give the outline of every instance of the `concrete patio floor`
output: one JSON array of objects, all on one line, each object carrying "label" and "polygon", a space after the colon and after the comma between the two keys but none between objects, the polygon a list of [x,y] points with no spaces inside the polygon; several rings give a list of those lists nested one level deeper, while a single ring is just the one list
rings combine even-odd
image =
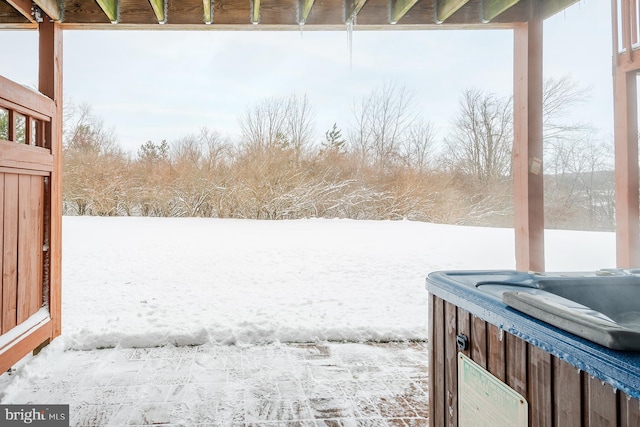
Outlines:
[{"label": "concrete patio floor", "polygon": [[45,352],[20,366],[13,372],[0,375],[0,401],[5,404],[70,404],[70,426],[132,425],[283,426],[427,426],[428,382],[426,343],[404,343],[356,343],[274,344],[258,346],[219,346],[173,347]]}]

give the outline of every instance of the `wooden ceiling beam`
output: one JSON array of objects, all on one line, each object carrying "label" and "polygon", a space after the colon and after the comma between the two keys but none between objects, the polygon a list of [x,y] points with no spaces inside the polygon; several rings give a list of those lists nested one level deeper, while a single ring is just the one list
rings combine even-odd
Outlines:
[{"label": "wooden ceiling beam", "polygon": [[346,2],[345,19],[346,22],[354,22],[358,14],[362,8],[365,4],[367,0],[354,0],[350,2]]},{"label": "wooden ceiling beam", "polygon": [[545,0],[542,4],[540,9],[542,18],[545,19],[553,15],[579,1],[580,0]]},{"label": "wooden ceiling beam", "polygon": [[259,24],[260,10],[260,0],[252,0],[251,19],[251,23],[255,25]]},{"label": "wooden ceiling beam", "polygon": [[435,19],[437,23],[442,23],[445,21],[466,4],[470,1],[468,0],[436,0],[435,5]]},{"label": "wooden ceiling beam", "polygon": [[213,15],[212,0],[203,0],[203,17],[205,24],[211,24],[213,21]]},{"label": "wooden ceiling beam", "polygon": [[62,15],[60,7],[56,0],[34,0],[34,3],[50,18],[55,21],[60,21]]},{"label": "wooden ceiling beam", "polygon": [[446,21],[447,26],[473,26],[488,22],[491,26],[527,21],[532,18],[531,5],[536,4],[541,17],[545,18],[574,4],[579,0],[424,0],[415,2],[410,0],[301,0],[271,1],[262,5],[260,0],[31,0],[0,0],[0,28],[34,28],[39,18],[38,9],[45,19],[60,20],[64,28],[87,28],[93,24],[105,30],[110,27],[109,22],[117,23],[121,29],[125,24],[134,28],[145,26],[151,30],[158,22],[170,24],[171,28],[192,25],[197,28],[204,23],[217,23],[216,28],[222,29],[221,25],[250,26],[250,22],[273,26],[284,26],[291,30],[301,24],[317,29],[341,29],[345,23],[357,23],[361,29],[385,28],[390,22],[399,25],[423,25],[428,26]]},{"label": "wooden ceiling beam", "polygon": [[111,22],[116,24],[118,21],[118,4],[117,0],[96,0],[97,3]]},{"label": "wooden ceiling beam", "polygon": [[491,21],[498,16],[519,2],[521,0],[484,0],[482,6],[482,10],[483,20],[486,24]]},{"label": "wooden ceiling beam", "polygon": [[416,4],[418,0],[392,0],[392,4],[390,14],[390,23],[395,24]]},{"label": "wooden ceiling beam", "polygon": [[7,0],[8,4],[11,6],[32,23],[37,23],[32,13],[31,0]]},{"label": "wooden ceiling beam", "polygon": [[148,0],[151,5],[155,15],[158,20],[158,23],[163,24],[166,22],[166,17],[164,0]]},{"label": "wooden ceiling beam", "polygon": [[308,17],[310,13],[314,3],[314,0],[299,0],[299,18],[298,20],[299,24],[305,24]]}]

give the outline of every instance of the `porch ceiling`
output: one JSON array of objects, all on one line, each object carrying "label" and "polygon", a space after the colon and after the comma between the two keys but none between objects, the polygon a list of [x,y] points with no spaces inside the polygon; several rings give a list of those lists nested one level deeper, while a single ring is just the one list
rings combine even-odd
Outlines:
[{"label": "porch ceiling", "polygon": [[357,29],[390,30],[394,29],[452,27],[498,27],[509,26],[514,23],[529,21],[536,8],[545,19],[579,0],[58,0],[0,0],[0,29],[37,28],[38,17],[46,15],[62,24],[63,28],[80,29],[227,29],[235,30],[266,29],[284,30],[298,29],[300,23],[304,23],[306,29],[329,30],[344,30],[346,23],[351,17]]}]

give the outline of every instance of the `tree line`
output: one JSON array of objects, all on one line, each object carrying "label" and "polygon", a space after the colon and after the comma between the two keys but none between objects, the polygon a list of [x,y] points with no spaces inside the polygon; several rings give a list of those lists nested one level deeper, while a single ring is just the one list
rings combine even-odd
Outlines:
[{"label": "tree line", "polygon": [[[191,216],[224,218],[289,219],[313,217],[367,219],[403,219],[458,224],[513,226],[511,151],[513,140],[513,99],[475,89],[464,90],[459,99],[459,110],[447,134],[438,138],[432,124],[423,116],[413,93],[404,86],[388,83],[352,103],[352,119],[327,129],[321,141],[316,140],[313,106],[306,95],[267,98],[247,108],[238,119],[240,137],[235,140],[207,128],[172,141],[147,141],[133,154],[121,149],[113,131],[85,105],[70,105],[65,107],[63,196],[64,212],[69,215],[94,215]],[[588,125],[572,122],[568,114],[579,107],[589,92],[569,77],[545,80],[544,103],[546,223],[548,227],[610,229],[614,220],[614,208],[611,142],[595,138],[596,132]],[[0,138],[2,134],[2,114],[0,110]]]}]

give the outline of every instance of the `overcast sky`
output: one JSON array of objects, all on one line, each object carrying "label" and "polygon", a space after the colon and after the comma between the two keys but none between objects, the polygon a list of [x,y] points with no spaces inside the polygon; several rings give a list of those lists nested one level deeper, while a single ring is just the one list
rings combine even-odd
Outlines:
[{"label": "overcast sky", "polygon": [[[351,122],[353,102],[389,81],[405,86],[414,92],[425,119],[432,122],[440,137],[445,136],[458,108],[459,96],[464,89],[476,88],[502,95],[512,94],[513,31],[509,30],[415,31],[354,32],[351,57],[346,30],[333,32],[271,32],[263,31],[233,32],[184,32],[64,31],[64,94],[76,103],[88,103],[108,127],[113,127],[120,143],[125,149],[135,151],[145,141],[173,140],[206,127],[232,136],[237,134],[238,115],[267,97],[307,93],[315,112],[318,141],[335,121],[345,132]],[[589,101],[574,112],[575,118],[591,122],[599,129],[603,138],[611,139],[613,118],[612,101],[610,3],[602,0],[583,0],[545,22],[545,75],[559,77],[569,73],[582,85],[591,87]],[[37,85],[37,37],[33,31],[0,31],[0,43],[3,47],[0,74],[21,83]]]}]

